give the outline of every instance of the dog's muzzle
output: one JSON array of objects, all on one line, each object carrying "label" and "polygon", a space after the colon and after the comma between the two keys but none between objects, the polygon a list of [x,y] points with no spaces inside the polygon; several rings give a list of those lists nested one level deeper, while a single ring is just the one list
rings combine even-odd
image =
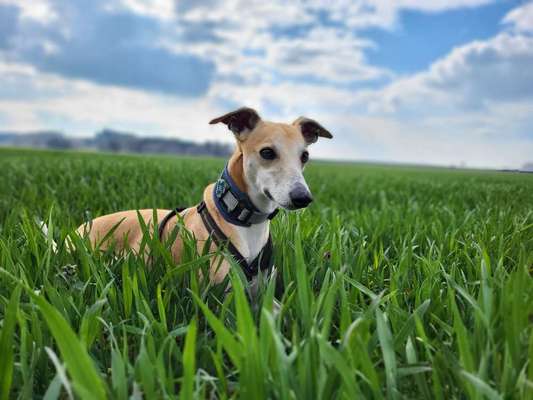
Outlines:
[{"label": "dog's muzzle", "polygon": [[290,191],[289,195],[291,202],[294,208],[298,209],[307,207],[313,200],[312,196],[308,189],[302,184],[298,184]]}]

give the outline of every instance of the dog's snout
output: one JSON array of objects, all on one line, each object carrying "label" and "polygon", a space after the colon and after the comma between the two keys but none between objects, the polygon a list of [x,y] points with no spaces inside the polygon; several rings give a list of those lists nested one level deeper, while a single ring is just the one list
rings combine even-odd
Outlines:
[{"label": "dog's snout", "polygon": [[300,184],[291,190],[289,194],[292,205],[296,208],[304,208],[308,206],[313,200],[312,196],[308,189],[304,186]]}]

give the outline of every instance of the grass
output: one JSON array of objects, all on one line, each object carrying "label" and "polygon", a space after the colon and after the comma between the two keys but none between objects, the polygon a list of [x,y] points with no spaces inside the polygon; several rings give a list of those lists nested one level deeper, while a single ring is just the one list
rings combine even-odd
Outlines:
[{"label": "grass", "polygon": [[[190,237],[183,265],[172,265],[167,247],[148,238],[144,244],[155,260],[152,267],[141,257],[126,253],[119,257],[90,249],[84,241],[76,240],[76,251],[68,252],[63,240],[85,219],[121,209],[179,206],[197,203],[206,184],[216,178],[225,160],[124,156],[8,150],[0,150],[0,398],[192,398],[263,398],[490,399],[533,398],[533,176],[490,172],[342,164],[312,162],[305,174],[317,201],[302,213],[280,213],[272,225],[279,278],[265,285],[259,298],[251,303],[239,274],[232,274],[233,291],[225,296],[224,286],[212,287],[197,279],[198,269],[205,268],[207,256],[195,254]],[[35,218],[47,219],[50,229],[48,238],[41,234]],[[281,313],[274,313],[271,306],[274,295],[281,301]],[[60,246],[53,251],[52,237]]]}]

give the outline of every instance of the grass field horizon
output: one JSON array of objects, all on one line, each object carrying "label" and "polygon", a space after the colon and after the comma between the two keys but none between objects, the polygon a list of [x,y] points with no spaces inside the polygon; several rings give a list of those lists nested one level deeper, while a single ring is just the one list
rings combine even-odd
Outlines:
[{"label": "grass field horizon", "polygon": [[[281,212],[272,225],[278,280],[265,285],[259,298],[251,303],[239,273],[232,274],[233,292],[224,295],[225,284],[213,287],[198,279],[198,271],[206,267],[207,256],[194,253],[192,238],[183,264],[173,265],[167,245],[148,239],[144,244],[154,260],[152,265],[133,253],[118,257],[91,249],[83,240],[75,238],[76,250],[68,251],[64,240],[85,219],[124,209],[169,208],[198,204],[205,186],[216,179],[227,160],[212,158],[190,158],[0,149],[0,398],[210,398],[281,398],[498,399],[533,398],[533,175],[492,171],[359,163],[311,162],[305,174],[316,201],[305,212]],[[50,229],[48,238],[41,233],[37,220],[46,220]],[[272,311],[272,297],[276,296],[282,305],[279,314]],[[60,245],[55,252],[52,239]]]}]

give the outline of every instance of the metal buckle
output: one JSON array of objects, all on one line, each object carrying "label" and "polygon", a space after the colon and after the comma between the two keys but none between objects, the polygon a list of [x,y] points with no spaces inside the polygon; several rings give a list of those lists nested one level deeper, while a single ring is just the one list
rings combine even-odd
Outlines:
[{"label": "metal buckle", "polygon": [[227,183],[224,179],[221,178],[216,181],[215,188],[214,187],[215,192],[215,196],[220,199],[226,194],[229,189],[229,185]]},{"label": "metal buckle", "polygon": [[[237,216],[237,219],[242,222],[244,223],[248,223],[251,218],[254,212],[245,207],[240,203],[239,202],[238,207],[240,211]],[[244,216],[243,215],[243,213],[247,213]],[[241,216],[243,216],[244,217],[242,219]]]}]

